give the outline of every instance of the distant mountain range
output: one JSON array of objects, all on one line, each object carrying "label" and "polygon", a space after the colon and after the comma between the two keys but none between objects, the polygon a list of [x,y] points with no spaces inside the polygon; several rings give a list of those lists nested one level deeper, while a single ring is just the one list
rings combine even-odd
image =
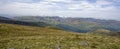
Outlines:
[{"label": "distant mountain range", "polygon": [[29,22],[36,22],[34,23],[42,22],[46,23],[59,28],[70,31],[79,32],[87,32],[99,29],[104,29],[112,31],[120,31],[120,21],[112,20],[105,20],[90,18],[72,18],[70,17],[66,18],[55,16],[52,17],[48,16],[24,16],[20,17],[15,17],[11,19],[22,21]]}]

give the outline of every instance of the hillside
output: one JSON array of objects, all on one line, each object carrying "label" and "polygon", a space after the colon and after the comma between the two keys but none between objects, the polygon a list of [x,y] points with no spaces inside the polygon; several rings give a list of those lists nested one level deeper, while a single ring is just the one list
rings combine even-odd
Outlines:
[{"label": "hillside", "polygon": [[49,24],[47,24],[43,22],[36,22],[38,23],[34,22],[28,22],[16,20],[13,20],[13,19],[0,16],[0,23],[1,23],[14,24],[24,25],[29,26],[36,26],[41,27],[52,26]]},{"label": "hillside", "polygon": [[13,19],[22,21],[33,22],[39,22],[39,21],[47,23],[62,29],[70,31],[79,32],[87,32],[92,31],[96,29],[104,29],[112,31],[120,31],[120,27],[119,24],[120,26],[120,21],[112,20],[103,20],[91,18],[72,18],[68,17],[66,18],[55,16],[51,17],[47,16],[25,16],[21,17],[14,17]]},{"label": "hillside", "polygon": [[37,27],[29,26],[16,25],[14,24],[15,25],[11,24],[0,24],[0,49],[120,49],[120,39],[116,37],[112,36],[101,35],[93,34],[88,34],[90,33],[85,34],[72,32],[65,31],[56,29],[46,28]]},{"label": "hillside", "polygon": [[11,20],[8,18],[4,17],[0,16],[0,20]]}]

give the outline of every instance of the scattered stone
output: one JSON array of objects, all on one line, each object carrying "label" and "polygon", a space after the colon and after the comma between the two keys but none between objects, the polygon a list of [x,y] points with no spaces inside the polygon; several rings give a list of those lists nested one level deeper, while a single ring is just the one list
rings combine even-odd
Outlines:
[{"label": "scattered stone", "polygon": [[60,42],[58,40],[57,44],[58,43],[56,46],[56,49],[60,49]]},{"label": "scattered stone", "polygon": [[15,49],[13,48],[8,48],[11,49]]},{"label": "scattered stone", "polygon": [[56,46],[56,49],[60,49],[60,45],[58,43]]},{"label": "scattered stone", "polygon": [[88,46],[90,44],[86,41],[81,41],[80,43],[81,45]]}]

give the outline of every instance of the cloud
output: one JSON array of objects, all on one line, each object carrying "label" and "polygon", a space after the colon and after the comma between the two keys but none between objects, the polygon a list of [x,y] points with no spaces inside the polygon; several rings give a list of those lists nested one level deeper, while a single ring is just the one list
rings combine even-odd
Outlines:
[{"label": "cloud", "polygon": [[112,0],[115,2],[119,2],[120,4],[120,0]]},{"label": "cloud", "polygon": [[[0,14],[4,14],[19,15],[56,15],[61,16],[76,17],[90,17],[97,18],[112,19],[118,19],[119,16],[120,18],[119,14],[120,16],[119,12],[120,14],[119,10],[120,11],[117,5],[116,7],[114,4],[117,4],[111,1],[105,0],[98,0],[94,1],[90,0],[92,1],[84,0],[23,0],[25,1],[21,0],[1,0],[0,3],[0,7],[1,5],[0,10]],[[115,0],[113,1],[117,1],[117,2],[119,1]]]}]

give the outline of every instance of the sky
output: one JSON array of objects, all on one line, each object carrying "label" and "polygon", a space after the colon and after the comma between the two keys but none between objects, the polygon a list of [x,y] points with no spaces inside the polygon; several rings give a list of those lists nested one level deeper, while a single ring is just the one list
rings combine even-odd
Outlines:
[{"label": "sky", "polygon": [[33,16],[54,16],[69,17],[77,17],[90,18],[105,19],[110,19],[119,20],[120,16],[120,0],[0,0],[0,14],[4,14],[18,16],[30,15]]}]

